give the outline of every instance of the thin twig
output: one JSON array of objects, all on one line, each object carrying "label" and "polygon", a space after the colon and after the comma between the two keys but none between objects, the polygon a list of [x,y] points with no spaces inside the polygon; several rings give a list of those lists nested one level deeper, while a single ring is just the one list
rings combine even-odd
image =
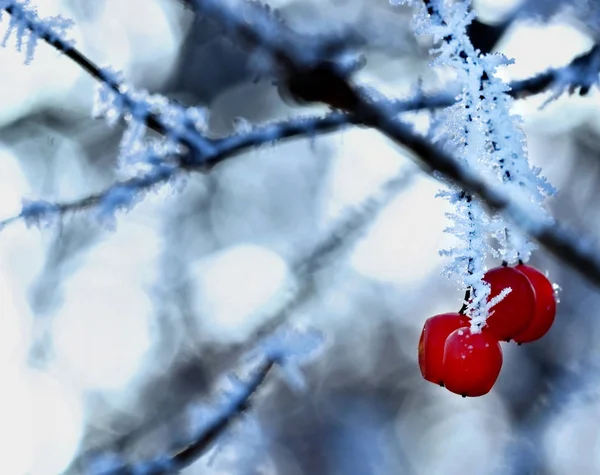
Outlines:
[{"label": "thin twig", "polygon": [[[242,392],[235,395],[234,399],[230,400],[212,420],[201,432],[192,443],[180,449],[171,456],[172,460],[178,471],[189,465],[199,458],[209,448],[214,444],[217,439],[231,424],[236,419],[249,409],[253,397],[265,380],[276,361],[272,359],[267,359],[261,366],[254,370],[250,380],[246,381]],[[163,471],[165,472],[157,472],[156,475],[166,474],[171,472]]]},{"label": "thin twig", "polygon": [[[274,333],[286,322],[290,320],[292,314],[308,301],[315,289],[315,275],[343,252],[353,245],[386,206],[410,185],[417,172],[415,169],[404,169],[400,173],[386,181],[377,191],[358,206],[344,212],[342,217],[333,224],[330,230],[306,251],[300,252],[298,257],[294,258],[291,266],[296,285],[293,289],[293,293],[263,318],[264,323],[258,327],[246,341],[228,346],[227,354],[242,354],[251,350],[259,340]],[[121,442],[111,444],[111,447],[119,447],[119,451],[123,450],[123,441],[135,440],[140,434],[149,432],[164,421],[174,417],[177,408],[168,409],[156,408],[157,414],[120,440]],[[211,348],[207,346],[203,351],[211,353]],[[77,461],[72,465],[79,466],[83,462]],[[78,459],[86,459],[85,454]],[[198,364],[192,361],[192,365]]]},{"label": "thin twig", "polygon": [[20,220],[36,223],[48,221],[71,212],[81,211],[98,205],[112,197],[115,208],[129,208],[140,199],[139,192],[146,192],[170,180],[179,174],[186,172],[196,172],[205,173],[226,159],[253,148],[285,139],[303,138],[336,130],[350,122],[351,117],[341,112],[335,112],[322,117],[301,117],[255,127],[248,132],[234,135],[215,141],[211,152],[197,157],[189,151],[183,155],[173,158],[172,162],[156,160],[159,164],[143,175],[114,183],[100,192],[72,201],[54,203],[42,201],[33,201],[25,205],[19,214],[0,221],[0,230]]},{"label": "thin twig", "polygon": [[171,452],[149,460],[130,463],[124,462],[118,454],[101,454],[97,456],[88,456],[88,462],[84,458],[78,462],[84,472],[100,475],[137,475],[141,473],[148,475],[167,475],[177,473],[193,463],[208,450],[227,429],[249,409],[256,393],[262,385],[275,364],[279,362],[277,355],[269,355],[258,367],[253,370],[250,378],[237,386],[237,392],[228,395],[226,400],[215,407],[194,437],[190,443]]},{"label": "thin twig", "polygon": [[[35,22],[36,16],[30,11],[26,5],[19,5],[14,3],[10,6],[4,7],[4,11],[13,16],[18,14],[22,26],[52,47],[69,58],[96,80],[110,89],[121,98],[124,107],[130,110],[135,110],[139,104],[129,93],[123,90],[123,85],[119,84],[109,72],[99,66],[75,47],[72,42],[68,41],[44,24]],[[210,149],[210,139],[203,136],[193,128],[192,124],[188,123],[183,133],[176,134],[179,142],[187,147],[201,150]],[[164,136],[174,133],[172,128],[164,122],[163,117],[145,108],[144,122],[147,127]]]}]

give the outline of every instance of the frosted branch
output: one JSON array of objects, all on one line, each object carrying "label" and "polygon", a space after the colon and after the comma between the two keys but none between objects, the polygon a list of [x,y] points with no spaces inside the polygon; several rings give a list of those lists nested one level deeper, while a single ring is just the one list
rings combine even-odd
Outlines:
[{"label": "frosted branch", "polygon": [[262,386],[275,365],[281,366],[285,376],[295,384],[303,384],[303,377],[300,370],[300,365],[306,363],[322,347],[323,338],[320,333],[313,331],[286,330],[273,334],[260,343],[245,359],[253,363],[254,367],[249,376],[242,379],[233,374],[226,377],[227,387],[221,391],[217,401],[210,406],[202,404],[192,404],[187,407],[191,435],[187,436],[190,441],[181,445],[176,449],[149,460],[138,462],[127,462],[118,453],[110,452],[90,457],[80,462],[84,473],[88,475],[167,475],[177,473],[189,466],[216,444],[226,431],[249,410],[257,392]]},{"label": "frosted branch", "polygon": [[[322,79],[326,79],[328,85],[337,85],[356,101],[356,107],[350,111],[354,121],[376,128],[396,143],[409,149],[433,171],[458,184],[467,191],[478,196],[494,211],[501,211],[518,226],[562,260],[567,262],[591,280],[600,285],[600,261],[594,248],[585,241],[546,218],[538,216],[528,203],[513,200],[506,191],[494,184],[489,183],[476,172],[460,163],[450,154],[429,143],[425,138],[415,133],[411,127],[396,119],[392,105],[385,101],[374,103],[364,97],[358,89],[348,81],[347,73],[328,57],[324,61],[322,48],[309,49],[304,41],[295,42],[294,33],[269,20],[268,16],[249,12],[244,3],[235,1],[195,0],[194,5],[197,11],[215,20],[229,30],[233,36],[253,47],[264,48],[274,62],[289,76],[297,72],[317,71]],[[279,31],[283,36],[275,42]],[[237,138],[241,143],[245,139]]]},{"label": "frosted branch", "polygon": [[[302,380],[299,376],[297,365],[309,356],[321,339],[315,332],[307,332],[298,335],[280,327],[289,320],[291,314],[307,301],[315,287],[314,279],[317,272],[325,267],[337,256],[356,242],[379,214],[382,209],[407,188],[418,171],[412,168],[403,170],[387,181],[360,205],[346,211],[318,241],[294,259],[292,267],[298,285],[294,287],[291,296],[265,317],[264,322],[246,342],[229,346],[227,352],[242,354],[248,352],[249,357],[256,357],[262,354],[274,356],[283,354],[285,358],[278,363],[283,363],[284,375],[295,387],[302,388]],[[157,421],[153,420],[127,435],[127,439],[135,438],[136,434],[148,432],[157,425]],[[89,456],[83,455],[73,464],[80,467]],[[164,421],[175,414],[162,411],[160,420]],[[112,456],[105,461],[117,460],[116,456]],[[122,443],[115,443],[113,447],[121,447]],[[125,466],[121,460],[116,466]]]},{"label": "frosted branch", "polygon": [[[522,99],[554,90],[553,99],[565,92],[572,94],[577,91],[581,95],[586,95],[593,85],[598,85],[600,70],[600,45],[595,45],[588,51],[576,57],[567,65],[557,68],[551,68],[528,78],[509,82],[505,93],[514,99]],[[422,96],[409,100],[400,100],[392,101],[398,113],[422,110],[433,110],[452,106],[456,101],[456,93],[445,91]],[[452,92],[456,87],[450,84],[449,88]]]},{"label": "frosted branch", "polygon": [[101,192],[74,201],[53,203],[43,200],[24,200],[21,212],[17,215],[0,221],[0,230],[22,219],[31,225],[39,225],[50,224],[68,213],[81,211],[100,205],[100,217],[111,217],[117,211],[130,209],[143,198],[144,194],[173,179],[179,174],[187,172],[196,172],[205,173],[224,160],[250,149],[286,139],[310,137],[335,130],[350,123],[351,116],[341,113],[332,113],[322,117],[301,117],[257,126],[244,133],[236,134],[214,141],[214,146],[210,153],[202,155],[189,151],[182,155],[164,158],[161,154],[145,155],[145,161],[153,166],[149,171],[139,176],[115,183]]},{"label": "frosted branch", "polygon": [[118,182],[98,193],[74,201],[54,203],[41,200],[25,200],[19,215],[0,221],[0,230],[5,227],[22,219],[29,225],[43,226],[45,224],[50,224],[62,218],[66,214],[96,207],[98,216],[102,220],[113,217],[117,211],[128,210],[141,200],[144,192],[148,192],[159,184],[163,184],[174,177],[181,170],[176,167],[166,164],[155,167],[149,172],[141,176]]},{"label": "frosted branch", "polygon": [[38,40],[42,39],[65,54],[72,49],[74,43],[66,38],[66,31],[72,26],[73,22],[61,16],[42,18],[38,15],[36,7],[32,6],[29,0],[0,0],[0,21],[4,11],[10,15],[9,25],[1,43],[2,47],[6,47],[8,39],[14,35],[16,43],[16,48],[20,53],[25,45],[25,63],[29,64],[33,59]]},{"label": "frosted branch", "polygon": [[[204,137],[196,129],[196,124],[183,114],[175,125],[167,123],[163,117],[165,104],[152,103],[143,91],[136,91],[122,82],[120,76],[109,68],[101,68],[74,47],[74,43],[66,38],[64,32],[72,22],[61,17],[42,19],[28,0],[0,0],[0,14],[4,11],[10,15],[11,19],[1,46],[6,46],[7,39],[15,32],[18,50],[23,40],[27,35],[28,41],[26,63],[32,60],[36,39],[41,39],[72,60],[94,78],[101,83],[100,96],[113,106],[106,111],[111,113],[107,119],[114,120],[123,116],[125,111],[129,112],[131,120],[143,122],[146,126],[162,135],[175,138],[184,145],[202,151],[210,150],[210,140]],[[154,110],[158,104],[163,108],[159,113]]]},{"label": "frosted branch", "polygon": [[[294,33],[270,22],[268,16],[253,13],[249,23],[244,15],[247,11],[243,4],[238,2],[209,0],[195,0],[194,4],[199,11],[213,18],[232,30],[235,35],[257,47],[265,47],[280,69],[291,75],[299,71],[318,71],[335,86],[341,86],[356,102],[356,106],[352,111],[350,122],[359,123],[376,128],[398,144],[406,147],[418,156],[427,166],[482,198],[492,210],[502,211],[522,229],[533,237],[553,253],[596,283],[600,284],[600,264],[595,249],[584,239],[579,238],[551,221],[538,217],[526,204],[512,200],[504,191],[490,184],[468,168],[459,163],[448,153],[431,144],[413,131],[411,127],[396,119],[394,109],[389,103],[371,103],[348,80],[347,71],[332,60],[320,62],[324,54],[329,52],[315,44],[313,49],[304,40],[296,43]],[[78,63],[99,81],[107,81],[102,72],[67,41],[53,32],[41,30],[39,37]],[[551,70],[519,86],[521,93],[538,92],[554,83],[557,77],[557,70]],[[226,139],[218,150],[212,150],[208,157],[192,157],[192,165],[200,167],[200,162],[207,166],[222,159],[226,152]],[[252,138],[236,137],[227,148],[233,153],[241,150]],[[2,9],[11,14],[26,3],[16,0],[3,0]],[[159,127],[151,113],[145,120],[149,127]],[[30,30],[37,28],[26,17],[21,24]],[[120,92],[118,85],[107,83],[116,93]],[[585,57],[574,65],[585,62]]]},{"label": "frosted branch", "polygon": [[440,172],[445,178],[460,184],[463,188],[480,197],[492,211],[501,212],[517,226],[536,240],[558,258],[578,271],[597,285],[600,285],[600,266],[599,251],[589,238],[584,237],[562,226],[554,220],[541,216],[526,202],[514,200],[503,187],[486,181],[476,172],[459,163],[453,156],[432,144],[425,138],[414,132],[410,126],[391,118],[383,111],[373,111],[378,115],[377,128],[395,141],[411,150],[430,170]]},{"label": "frosted branch", "polygon": [[257,366],[246,381],[242,381],[235,377],[230,377],[230,381],[236,381],[234,387],[224,395],[218,403],[211,408],[193,412],[195,416],[192,422],[194,434],[190,443],[172,452],[143,462],[128,463],[117,454],[111,453],[89,458],[88,463],[82,462],[84,466],[83,471],[88,475],[166,475],[179,472],[194,462],[210,448],[229,427],[249,409],[253,398],[276,363],[281,359],[283,355],[269,355],[264,361]]}]

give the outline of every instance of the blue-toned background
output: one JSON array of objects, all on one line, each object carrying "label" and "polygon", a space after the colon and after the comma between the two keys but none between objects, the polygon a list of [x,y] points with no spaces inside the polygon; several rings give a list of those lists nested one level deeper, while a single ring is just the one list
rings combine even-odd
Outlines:
[{"label": "blue-toned background", "polygon": [[[351,129],[317,138],[270,145],[225,161],[209,174],[191,174],[152,193],[130,212],[119,215],[114,231],[87,212],[77,213],[41,229],[18,222],[0,231],[0,474],[7,475],[81,474],[78,456],[94,448],[121,453],[136,461],[165,452],[188,430],[189,408],[210,400],[224,374],[239,367],[241,356],[257,342],[255,332],[283,307],[286,321],[322,330],[327,339],[322,354],[304,367],[308,390],[296,393],[276,371],[257,395],[252,411],[212,451],[182,473],[192,474],[376,475],[596,474],[600,472],[600,301],[598,291],[570,269],[538,250],[532,261],[561,287],[558,318],[550,333],[534,345],[505,345],[505,363],[497,386],[485,397],[465,400],[421,379],[415,349],[423,321],[436,313],[458,310],[463,293],[440,274],[445,262],[437,252],[453,242],[444,232],[449,204],[434,197],[441,185],[418,169],[408,156],[373,130]],[[40,15],[62,14],[76,21],[71,36],[79,48],[100,65],[113,65],[134,86],[209,109],[209,130],[216,135],[272,119],[327,110],[316,106],[302,108],[283,101],[268,77],[254,81],[253,60],[214,25],[173,0],[39,0]],[[0,52],[0,219],[19,213],[22,198],[68,201],[100,191],[120,177],[117,162],[122,128],[91,117],[95,83],[68,59],[42,43],[27,67],[11,41]],[[600,233],[600,97],[595,90],[585,97],[564,96],[540,109],[549,93],[519,101],[515,111],[524,117],[530,158],[561,192],[549,205],[556,218],[597,238]],[[343,26],[356,28],[368,37],[367,64],[358,78],[390,94],[408,96],[422,76],[429,88],[449,78],[428,68],[428,40],[412,34],[409,11],[380,0],[280,0],[270,2],[292,26],[306,32],[328,31]],[[532,0],[521,5],[522,15],[503,34],[496,49],[515,59],[505,78],[523,78],[567,63],[593,46],[598,28],[594,18],[578,18],[579,0],[572,11],[558,9],[561,2]],[[354,210],[367,217],[358,238],[342,229],[334,252],[314,271],[298,270],[301,262]],[[520,2],[475,1],[481,21],[497,23]],[[362,203],[398,173],[407,177],[375,214]],[[410,117],[420,127],[427,127],[427,113]],[[286,303],[300,288],[304,292],[298,304]]]}]

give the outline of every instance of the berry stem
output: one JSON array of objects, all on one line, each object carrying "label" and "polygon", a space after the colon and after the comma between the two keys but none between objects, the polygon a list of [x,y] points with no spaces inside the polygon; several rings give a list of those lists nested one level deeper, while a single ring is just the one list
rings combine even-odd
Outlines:
[{"label": "berry stem", "polygon": [[458,313],[462,314],[464,315],[466,310],[468,306],[468,302],[471,296],[471,289],[472,288],[468,287],[465,292],[465,294],[462,307],[461,308]]}]

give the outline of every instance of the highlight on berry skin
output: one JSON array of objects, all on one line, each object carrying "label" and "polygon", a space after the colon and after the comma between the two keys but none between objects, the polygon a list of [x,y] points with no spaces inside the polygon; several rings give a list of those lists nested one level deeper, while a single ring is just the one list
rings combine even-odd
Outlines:
[{"label": "highlight on berry skin", "polygon": [[473,332],[470,327],[457,329],[449,335],[445,342],[443,356],[443,371],[445,387],[449,391],[463,396],[476,397],[485,395],[492,389],[501,371],[503,359],[502,352],[499,342],[491,332],[484,330],[477,333]]},{"label": "highlight on berry skin", "polygon": [[489,271],[485,274],[483,280],[489,284],[491,289],[490,298],[493,298],[506,288],[510,288],[511,292],[493,307],[493,313],[487,318],[487,328],[501,341],[509,341],[525,330],[533,320],[536,302],[536,297],[534,289],[529,279],[515,268],[500,266]]},{"label": "highlight on berry skin", "polygon": [[534,289],[536,297],[534,315],[532,320],[528,327],[514,337],[514,341],[520,344],[527,343],[539,340],[550,330],[555,319],[557,307],[557,301],[554,286],[544,274],[535,268],[524,264],[514,267],[526,276]]},{"label": "highlight on berry skin", "polygon": [[430,317],[425,323],[421,335],[418,348],[418,357],[420,370],[423,377],[428,381],[443,386],[445,382],[443,366],[444,346],[449,334],[456,330],[470,325],[468,317],[459,313],[446,313]]}]

